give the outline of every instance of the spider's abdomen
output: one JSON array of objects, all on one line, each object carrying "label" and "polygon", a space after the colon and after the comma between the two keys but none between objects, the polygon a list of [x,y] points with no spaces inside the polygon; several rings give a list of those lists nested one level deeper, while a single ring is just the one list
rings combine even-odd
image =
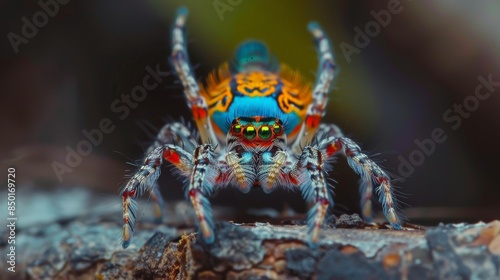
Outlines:
[{"label": "spider's abdomen", "polygon": [[[242,117],[256,117],[254,116],[277,118],[283,122],[285,132],[289,138],[293,138],[297,133],[305,117],[308,106],[312,101],[312,94],[309,84],[303,82],[300,74],[289,69],[286,65],[281,65],[280,70],[274,70],[266,61],[267,52],[255,46],[256,42],[251,42],[242,45],[237,53],[235,71],[230,71],[228,64],[224,64],[208,76],[206,84],[201,86],[201,93],[207,103],[213,126],[220,137],[225,137],[233,120]],[[248,55],[247,60],[241,57]]]}]

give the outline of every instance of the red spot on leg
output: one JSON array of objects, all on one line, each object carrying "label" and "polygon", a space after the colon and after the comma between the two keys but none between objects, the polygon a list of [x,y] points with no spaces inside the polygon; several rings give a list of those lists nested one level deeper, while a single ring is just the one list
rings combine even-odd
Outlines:
[{"label": "red spot on leg", "polygon": [[179,164],[180,162],[180,157],[177,152],[174,151],[170,149],[165,149],[163,152],[163,158],[170,162],[174,164]]},{"label": "red spot on leg", "polygon": [[193,106],[192,109],[193,116],[195,120],[204,119],[207,117],[207,110],[205,108],[197,106]]},{"label": "red spot on leg", "polygon": [[327,155],[327,156],[331,156],[341,149],[341,145],[339,141],[334,141],[336,142],[332,143],[328,146],[326,151]]},{"label": "red spot on leg", "polygon": [[381,184],[385,182],[387,182],[388,179],[385,177],[375,177],[375,182],[380,185]]},{"label": "red spot on leg", "polygon": [[195,189],[191,189],[193,190],[189,190],[188,194],[190,197],[194,197],[197,196],[198,192],[199,194],[199,190]]},{"label": "red spot on leg", "polygon": [[134,190],[129,191],[129,195],[130,197],[134,197],[136,193],[136,192],[135,188]]},{"label": "red spot on leg", "polygon": [[123,199],[126,200],[127,198],[135,196],[136,190],[134,189],[135,190],[128,191],[124,191],[122,197],[123,195]]},{"label": "red spot on leg", "polygon": [[329,203],[328,199],[324,198],[319,198],[315,201],[318,203],[322,205],[329,205]]}]

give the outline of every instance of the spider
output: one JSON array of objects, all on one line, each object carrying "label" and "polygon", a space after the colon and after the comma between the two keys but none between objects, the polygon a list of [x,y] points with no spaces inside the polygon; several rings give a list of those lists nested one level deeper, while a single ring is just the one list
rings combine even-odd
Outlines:
[{"label": "spider", "polygon": [[179,8],[172,32],[172,48],[171,59],[181,83],[199,134],[193,133],[184,124],[176,122],[167,124],[159,131],[156,141],[149,149],[142,166],[129,180],[121,192],[123,207],[123,248],[128,247],[134,229],[137,206],[134,200],[149,191],[155,204],[155,215],[160,218],[163,203],[157,182],[163,163],[171,163],[185,181],[187,197],[192,204],[201,236],[207,244],[213,243],[215,237],[210,204],[207,197],[217,189],[229,186],[235,187],[245,194],[258,186],[267,194],[278,188],[289,188],[298,189],[306,200],[313,204],[307,215],[308,243],[313,246],[317,243],[327,210],[333,203],[329,187],[325,179],[331,160],[338,154],[344,155],[352,168],[361,178],[361,208],[364,219],[370,222],[372,209],[371,201],[374,184],[386,218],[394,229],[402,229],[397,213],[390,178],[381,168],[364,154],[355,142],[345,137],[336,125],[321,123],[336,70],[330,43],[320,26],[314,22],[309,23],[308,28],[316,43],[319,57],[319,67],[316,81],[313,87],[303,81],[299,73],[293,71],[285,65],[278,66],[270,55],[265,45],[258,41],[245,41],[237,50],[231,67],[226,63],[210,74],[205,84],[197,83],[188,60],[184,30],[188,13],[186,8]]}]

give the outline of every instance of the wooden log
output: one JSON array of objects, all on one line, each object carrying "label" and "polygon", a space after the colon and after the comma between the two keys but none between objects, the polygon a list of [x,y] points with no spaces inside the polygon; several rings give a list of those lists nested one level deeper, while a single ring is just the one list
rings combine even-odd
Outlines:
[{"label": "wooden log", "polygon": [[[185,206],[185,202],[169,203],[169,213],[177,213],[169,216],[165,224],[159,225],[151,222],[149,213],[145,213],[139,224],[129,248],[122,250],[120,240],[121,225],[118,212],[103,211],[80,217],[67,218],[42,226],[21,227],[17,235],[18,245],[16,275],[6,274],[6,261],[1,261],[2,279],[214,279],[500,279],[500,221],[474,224],[451,224],[428,228],[407,224],[403,231],[394,231],[386,224],[366,224],[356,215],[343,215],[334,222],[328,223],[322,231],[318,247],[314,249],[308,248],[306,230],[302,219],[283,221],[279,219],[269,220],[271,223],[254,223],[238,224],[230,222],[221,222],[216,225],[216,239],[213,245],[204,244],[202,240],[198,240],[191,219],[186,217],[186,211],[177,211]],[[215,221],[228,220],[227,213],[232,213],[226,208],[214,207]],[[2,232],[0,240],[0,253],[6,257],[8,244]],[[265,221],[262,217],[253,220]]]},{"label": "wooden log", "polygon": [[[496,221],[488,224],[461,225],[443,225],[425,230],[407,227],[405,231],[378,229],[330,228],[323,231],[318,248],[312,249],[307,246],[305,240],[305,228],[301,226],[279,226],[267,224],[253,224],[237,225],[230,223],[221,223],[216,227],[217,241],[209,246],[198,240],[195,233],[183,235],[177,243],[164,242],[165,236],[158,232],[139,253],[139,266],[131,267],[134,277],[150,276],[171,279],[411,279],[499,279],[500,261],[500,222]],[[149,247],[163,247],[162,253],[152,257],[154,261],[150,259]],[[151,263],[156,265],[148,267],[144,263]]]}]

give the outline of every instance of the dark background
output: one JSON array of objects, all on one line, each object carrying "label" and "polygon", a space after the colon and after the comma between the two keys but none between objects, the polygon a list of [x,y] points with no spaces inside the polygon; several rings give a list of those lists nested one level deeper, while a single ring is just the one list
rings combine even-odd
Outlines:
[{"label": "dark background", "polygon": [[[500,82],[500,16],[500,7],[497,1],[400,1],[401,13],[392,15],[390,23],[348,62],[340,47],[341,43],[354,45],[355,27],[363,29],[374,17],[370,14],[387,8],[387,1],[252,1],[129,1],[107,0],[82,1],[74,0],[60,8],[27,44],[20,44],[17,55],[7,36],[11,32],[22,36],[23,16],[31,22],[34,14],[42,10],[37,1],[1,1],[0,80],[1,89],[0,110],[0,165],[5,170],[9,165],[18,168],[19,187],[39,189],[82,187],[100,195],[115,195],[119,203],[118,192],[131,168],[125,163],[140,159],[150,140],[146,122],[158,128],[167,120],[191,119],[179,83],[171,74],[122,120],[111,109],[112,102],[123,94],[129,94],[134,86],[141,85],[148,65],[154,68],[158,63],[163,72],[171,69],[168,61],[170,28],[177,8],[184,4],[190,11],[187,25],[190,57],[201,82],[210,71],[231,58],[238,43],[249,38],[262,39],[281,62],[301,71],[306,78],[313,81],[317,63],[314,45],[306,29],[307,21],[316,20],[322,25],[331,38],[340,72],[336,79],[324,121],[337,124],[390,172],[398,178],[399,156],[407,158],[417,147],[413,141],[429,138],[435,128],[443,129],[447,137],[408,178],[397,183],[406,214],[413,221],[428,223],[439,221],[473,221],[500,218],[499,162],[500,86],[455,130],[443,118],[443,113],[473,94],[481,76]],[[54,161],[65,163],[66,146],[74,148],[85,138],[81,131],[96,129],[103,118],[109,118],[116,126],[71,173],[64,173],[62,183],[57,178],[51,165]],[[245,195],[229,190],[221,193],[214,202],[252,207],[276,206],[279,210],[286,201],[300,211],[306,209],[299,195],[280,192],[270,196],[259,193]],[[341,158],[335,169],[336,203],[342,211],[358,211],[357,177]],[[173,182],[173,177],[164,176],[161,189],[169,201],[182,196],[181,185]],[[236,4],[219,16],[213,3]]]}]

